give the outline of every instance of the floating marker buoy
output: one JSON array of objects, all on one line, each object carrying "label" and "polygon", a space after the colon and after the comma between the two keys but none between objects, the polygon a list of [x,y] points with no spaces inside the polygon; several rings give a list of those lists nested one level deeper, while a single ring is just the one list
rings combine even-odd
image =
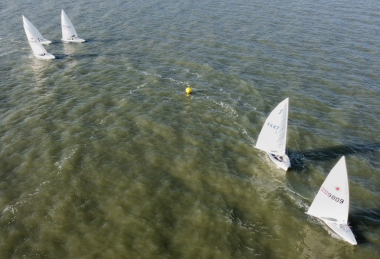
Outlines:
[{"label": "floating marker buoy", "polygon": [[186,94],[188,95],[192,94],[192,88],[191,87],[187,87],[186,90]]}]

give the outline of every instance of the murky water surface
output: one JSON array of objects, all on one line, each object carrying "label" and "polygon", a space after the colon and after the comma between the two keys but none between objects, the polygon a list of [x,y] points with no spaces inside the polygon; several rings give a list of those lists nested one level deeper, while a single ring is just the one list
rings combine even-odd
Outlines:
[{"label": "murky water surface", "polygon": [[[68,4],[53,0],[38,3],[15,0],[0,3],[0,207],[0,258],[353,258],[379,258],[380,248],[380,107],[379,100],[380,88],[380,6],[377,1],[255,1],[78,1]],[[339,239],[321,222],[305,214],[325,177],[342,155],[346,156],[350,190],[350,221],[359,245],[354,247]],[[293,167],[287,172],[277,169],[264,153],[254,148],[260,129],[270,111],[287,96],[290,100],[289,126],[287,148]],[[49,62],[34,59],[23,29],[21,15],[26,16],[52,44],[45,48],[57,58]],[[70,17],[80,37],[87,40],[82,44],[65,44],[61,42],[60,13],[62,8]],[[193,96],[183,94],[189,84],[194,90]]]}]

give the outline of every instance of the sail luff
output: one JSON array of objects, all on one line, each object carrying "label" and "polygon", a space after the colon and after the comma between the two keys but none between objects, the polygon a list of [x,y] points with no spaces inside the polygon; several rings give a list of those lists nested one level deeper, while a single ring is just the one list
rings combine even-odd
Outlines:
[{"label": "sail luff", "polygon": [[282,154],[283,156],[286,152],[287,135],[288,127],[288,123],[289,107],[289,98],[285,99],[287,100],[286,105],[286,112],[285,125],[284,142],[283,147]]},{"label": "sail luff", "polygon": [[346,193],[346,198],[347,202],[346,203],[345,210],[344,215],[345,213],[345,218],[344,218],[346,225],[348,222],[349,207],[350,201],[348,178],[347,171],[346,167],[347,168],[345,160],[345,157],[343,156],[344,165],[345,173],[346,192],[347,194]]}]

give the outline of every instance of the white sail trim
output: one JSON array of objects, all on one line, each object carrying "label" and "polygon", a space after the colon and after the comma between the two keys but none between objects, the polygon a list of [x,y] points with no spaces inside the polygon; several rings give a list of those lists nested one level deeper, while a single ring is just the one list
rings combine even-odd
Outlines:
[{"label": "white sail trim", "polygon": [[272,154],[281,155],[285,155],[286,148],[287,132],[288,120],[289,98],[287,98],[279,104],[276,107],[269,115],[266,120],[262,128],[257,141],[255,147],[259,149]]}]

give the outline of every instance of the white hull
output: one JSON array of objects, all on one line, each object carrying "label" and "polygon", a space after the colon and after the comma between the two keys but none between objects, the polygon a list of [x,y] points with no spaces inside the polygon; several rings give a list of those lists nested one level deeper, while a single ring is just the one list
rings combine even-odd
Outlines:
[{"label": "white hull", "polygon": [[[289,157],[285,154],[282,156],[277,156],[270,153],[267,153],[271,160],[275,163],[277,167],[282,169],[286,171],[287,171],[289,167],[291,167],[290,161]],[[278,158],[279,157],[281,158]]]},{"label": "white hull", "polygon": [[48,45],[52,43],[52,41],[45,39],[40,39],[40,43],[44,45]]},{"label": "white hull", "polygon": [[356,239],[355,238],[351,230],[347,224],[341,224],[323,220],[328,226],[344,240],[348,242],[353,245],[357,245]]},{"label": "white hull", "polygon": [[55,59],[55,56],[49,53],[44,54],[46,55],[37,55],[35,54],[34,56],[39,59],[44,60],[50,60]]},{"label": "white hull", "polygon": [[63,42],[68,43],[81,43],[85,42],[85,40],[80,38],[72,38],[68,39],[62,39]]}]

